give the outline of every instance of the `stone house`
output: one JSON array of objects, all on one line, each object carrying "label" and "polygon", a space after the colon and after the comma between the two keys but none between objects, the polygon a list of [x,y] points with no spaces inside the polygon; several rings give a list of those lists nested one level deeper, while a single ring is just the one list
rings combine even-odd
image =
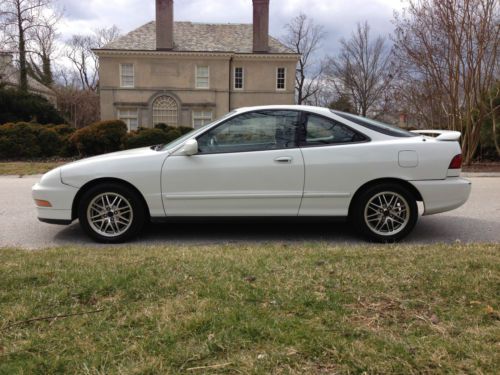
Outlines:
[{"label": "stone house", "polygon": [[[20,74],[19,69],[14,66],[13,59],[13,53],[5,51],[0,51],[0,83],[8,87],[15,88],[19,88]],[[51,88],[44,85],[28,75],[28,92],[41,96],[48,100],[51,104],[57,107],[57,98],[55,92]]]},{"label": "stone house", "polygon": [[236,108],[248,106],[270,104],[295,104],[295,71],[299,56],[268,34],[269,24],[269,0],[253,0],[253,24],[210,24],[187,22],[174,22],[174,0],[156,0],[156,22],[148,23],[95,51],[99,58],[101,116],[103,120],[118,118],[126,122],[131,131],[139,126],[150,127],[160,123],[176,126],[200,127]]}]

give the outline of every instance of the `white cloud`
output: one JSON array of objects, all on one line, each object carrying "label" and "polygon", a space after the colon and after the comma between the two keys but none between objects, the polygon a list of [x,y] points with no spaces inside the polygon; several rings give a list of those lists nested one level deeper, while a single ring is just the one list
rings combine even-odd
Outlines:
[{"label": "white cloud", "polygon": [[[277,37],[283,36],[284,31],[283,27],[290,19],[303,12],[318,23],[323,25],[329,34],[324,46],[324,53],[333,53],[338,45],[338,41],[343,37],[348,37],[358,22],[368,21],[372,27],[373,33],[385,35],[393,31],[391,22],[394,9],[401,9],[403,2],[398,0],[271,0],[270,23],[270,34]],[[110,26],[115,24],[125,33],[130,31],[154,19],[155,15],[155,0],[58,0],[66,10],[66,15],[59,28],[64,39],[68,39],[72,34],[90,33],[93,29]],[[174,12],[176,20],[200,22],[237,23],[252,23],[252,0],[178,0],[174,2],[175,8]]]}]

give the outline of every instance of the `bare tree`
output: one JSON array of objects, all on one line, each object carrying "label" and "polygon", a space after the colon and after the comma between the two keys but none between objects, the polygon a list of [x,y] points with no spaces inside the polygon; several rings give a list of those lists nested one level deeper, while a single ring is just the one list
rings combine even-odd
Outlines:
[{"label": "bare tree", "polygon": [[77,71],[79,76],[82,88],[88,90],[96,91],[98,86],[98,74],[99,62],[98,57],[94,54],[93,49],[100,48],[116,39],[120,34],[120,30],[115,26],[111,26],[113,27],[95,30],[94,35],[74,35],[67,44],[67,51],[66,55]]},{"label": "bare tree", "polygon": [[287,31],[287,35],[283,37],[282,42],[296,53],[301,55],[296,72],[296,91],[298,104],[304,104],[311,101],[321,88],[321,78],[323,70],[323,64],[317,58],[316,53],[320,47],[326,35],[323,26],[315,24],[313,20],[307,18],[306,14],[300,14],[289,23],[285,27]]},{"label": "bare tree", "polygon": [[98,60],[92,51],[95,45],[93,36],[87,35],[73,35],[71,39],[67,44],[68,46],[68,50],[66,55],[71,62],[78,73],[80,80],[80,84],[83,89],[95,91],[97,88]]},{"label": "bare tree", "polygon": [[100,48],[112,42],[121,36],[121,32],[119,28],[115,25],[112,26],[108,28],[103,28],[97,29],[94,31],[95,41],[96,48]]},{"label": "bare tree", "polygon": [[497,138],[497,118],[500,113],[500,80],[494,86],[487,98],[487,102],[489,106],[492,128],[492,136],[494,145],[498,156],[500,157],[500,145]]},{"label": "bare tree", "polygon": [[432,96],[432,111],[425,121],[427,126],[439,126],[462,131],[462,148],[466,165],[471,162],[479,145],[481,128],[486,117],[494,110],[485,99],[499,73],[498,57],[500,40],[499,14],[500,5],[497,0],[409,0],[407,9],[395,19],[396,28],[395,43],[396,55],[402,63],[403,70],[407,83],[413,83],[412,87],[420,87],[413,100],[419,105],[418,99]]},{"label": "bare tree", "polygon": [[54,82],[53,61],[57,58],[58,50],[56,43],[58,36],[56,30],[56,24],[60,19],[62,15],[54,13],[45,19],[45,27],[38,28],[34,28],[31,33],[31,43],[28,66],[29,70],[29,75],[46,86],[51,86]]},{"label": "bare tree", "polygon": [[54,80],[58,86],[67,87],[81,88],[80,79],[79,74],[72,68],[68,66],[61,65],[56,68],[54,74]]},{"label": "bare tree", "polygon": [[340,96],[348,96],[357,113],[366,116],[369,111],[374,111],[378,106],[378,112],[383,112],[383,106],[388,99],[388,92],[395,73],[391,68],[391,52],[383,38],[379,36],[374,40],[370,40],[370,28],[367,22],[357,25],[357,29],[348,40],[342,39],[340,52],[337,57],[329,58],[327,65],[327,73]]},{"label": "bare tree", "polygon": [[60,85],[54,87],[54,91],[56,92],[58,104],[58,109],[68,123],[72,125],[76,128],[81,128],[99,120],[100,116],[99,96],[97,92],[89,90],[83,90],[79,87],[68,85],[70,86],[58,86]]},{"label": "bare tree", "polygon": [[6,37],[10,46],[18,53],[20,75],[19,82],[20,90],[24,91],[28,91],[28,60],[30,36],[35,29],[42,29],[47,27],[45,18],[52,5],[52,0],[2,0],[0,3],[0,27],[3,33]]}]

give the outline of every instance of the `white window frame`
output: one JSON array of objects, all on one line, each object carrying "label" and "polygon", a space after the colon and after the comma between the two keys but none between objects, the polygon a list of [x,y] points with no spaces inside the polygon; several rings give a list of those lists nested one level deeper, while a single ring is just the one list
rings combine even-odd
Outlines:
[{"label": "white window frame", "polygon": [[[140,109],[131,107],[129,108],[123,107],[125,108],[121,108],[117,109],[117,118],[122,121],[126,123],[128,130],[129,131],[138,129],[140,125],[139,124],[139,110]],[[137,128],[135,129],[131,129],[130,122],[131,118],[137,120]],[[130,113],[131,111],[135,111],[135,117],[131,116]],[[125,116],[126,115],[122,115],[123,111],[124,113],[125,111],[129,112],[129,114]]]},{"label": "white window frame", "polygon": [[[125,88],[134,88],[135,86],[135,65],[132,63],[120,63],[119,73],[120,75],[120,87]],[[132,66],[132,84],[130,85],[125,85],[123,81],[123,67],[124,65],[128,65]]]},{"label": "white window frame", "polygon": [[[160,123],[165,123],[169,126],[175,127],[179,126],[179,106],[176,100],[170,95],[159,95],[153,100],[152,105],[152,109],[151,114],[153,127]],[[162,99],[166,100],[167,104],[172,104],[172,106],[165,108],[159,108],[154,106],[157,105],[157,101],[159,101]],[[172,121],[168,121],[170,117]],[[158,119],[161,118],[161,120]]]},{"label": "white window frame", "polygon": [[[287,68],[285,67],[277,67],[276,70],[276,90],[279,91],[286,91],[286,84],[287,72]],[[284,71],[284,86],[283,88],[279,88],[278,86],[279,72],[280,69],[283,69]]]},{"label": "white window frame", "polygon": [[[195,128],[195,120],[201,120],[204,122],[202,126],[203,126],[213,121],[213,111],[211,110],[203,111],[205,110],[193,110],[192,113],[192,127]],[[204,115],[206,115],[207,114],[210,113],[210,117]],[[205,123],[204,121],[209,121]],[[195,115],[199,114],[198,115],[198,116]]]},{"label": "white window frame", "polygon": [[[198,89],[202,90],[206,90],[210,89],[210,66],[208,65],[196,65],[195,70],[195,88]],[[198,75],[198,69],[200,68],[207,68],[207,85],[205,88],[204,86],[200,86],[198,80],[199,76]],[[206,78],[204,77],[199,77],[202,78]]]},{"label": "white window frame", "polygon": [[[245,84],[245,71],[244,67],[240,66],[235,66],[233,72],[233,89],[236,90],[244,90]],[[242,71],[242,78],[241,76],[242,82],[242,86],[241,88],[237,88],[236,85],[236,69],[241,69]]]}]

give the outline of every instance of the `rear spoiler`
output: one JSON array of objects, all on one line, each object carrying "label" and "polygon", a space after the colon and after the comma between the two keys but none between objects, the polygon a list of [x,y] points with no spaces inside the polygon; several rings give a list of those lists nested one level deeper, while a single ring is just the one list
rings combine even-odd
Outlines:
[{"label": "rear spoiler", "polygon": [[431,136],[438,140],[443,141],[457,141],[461,138],[461,133],[457,131],[441,130],[412,130],[411,132],[418,134]]}]

